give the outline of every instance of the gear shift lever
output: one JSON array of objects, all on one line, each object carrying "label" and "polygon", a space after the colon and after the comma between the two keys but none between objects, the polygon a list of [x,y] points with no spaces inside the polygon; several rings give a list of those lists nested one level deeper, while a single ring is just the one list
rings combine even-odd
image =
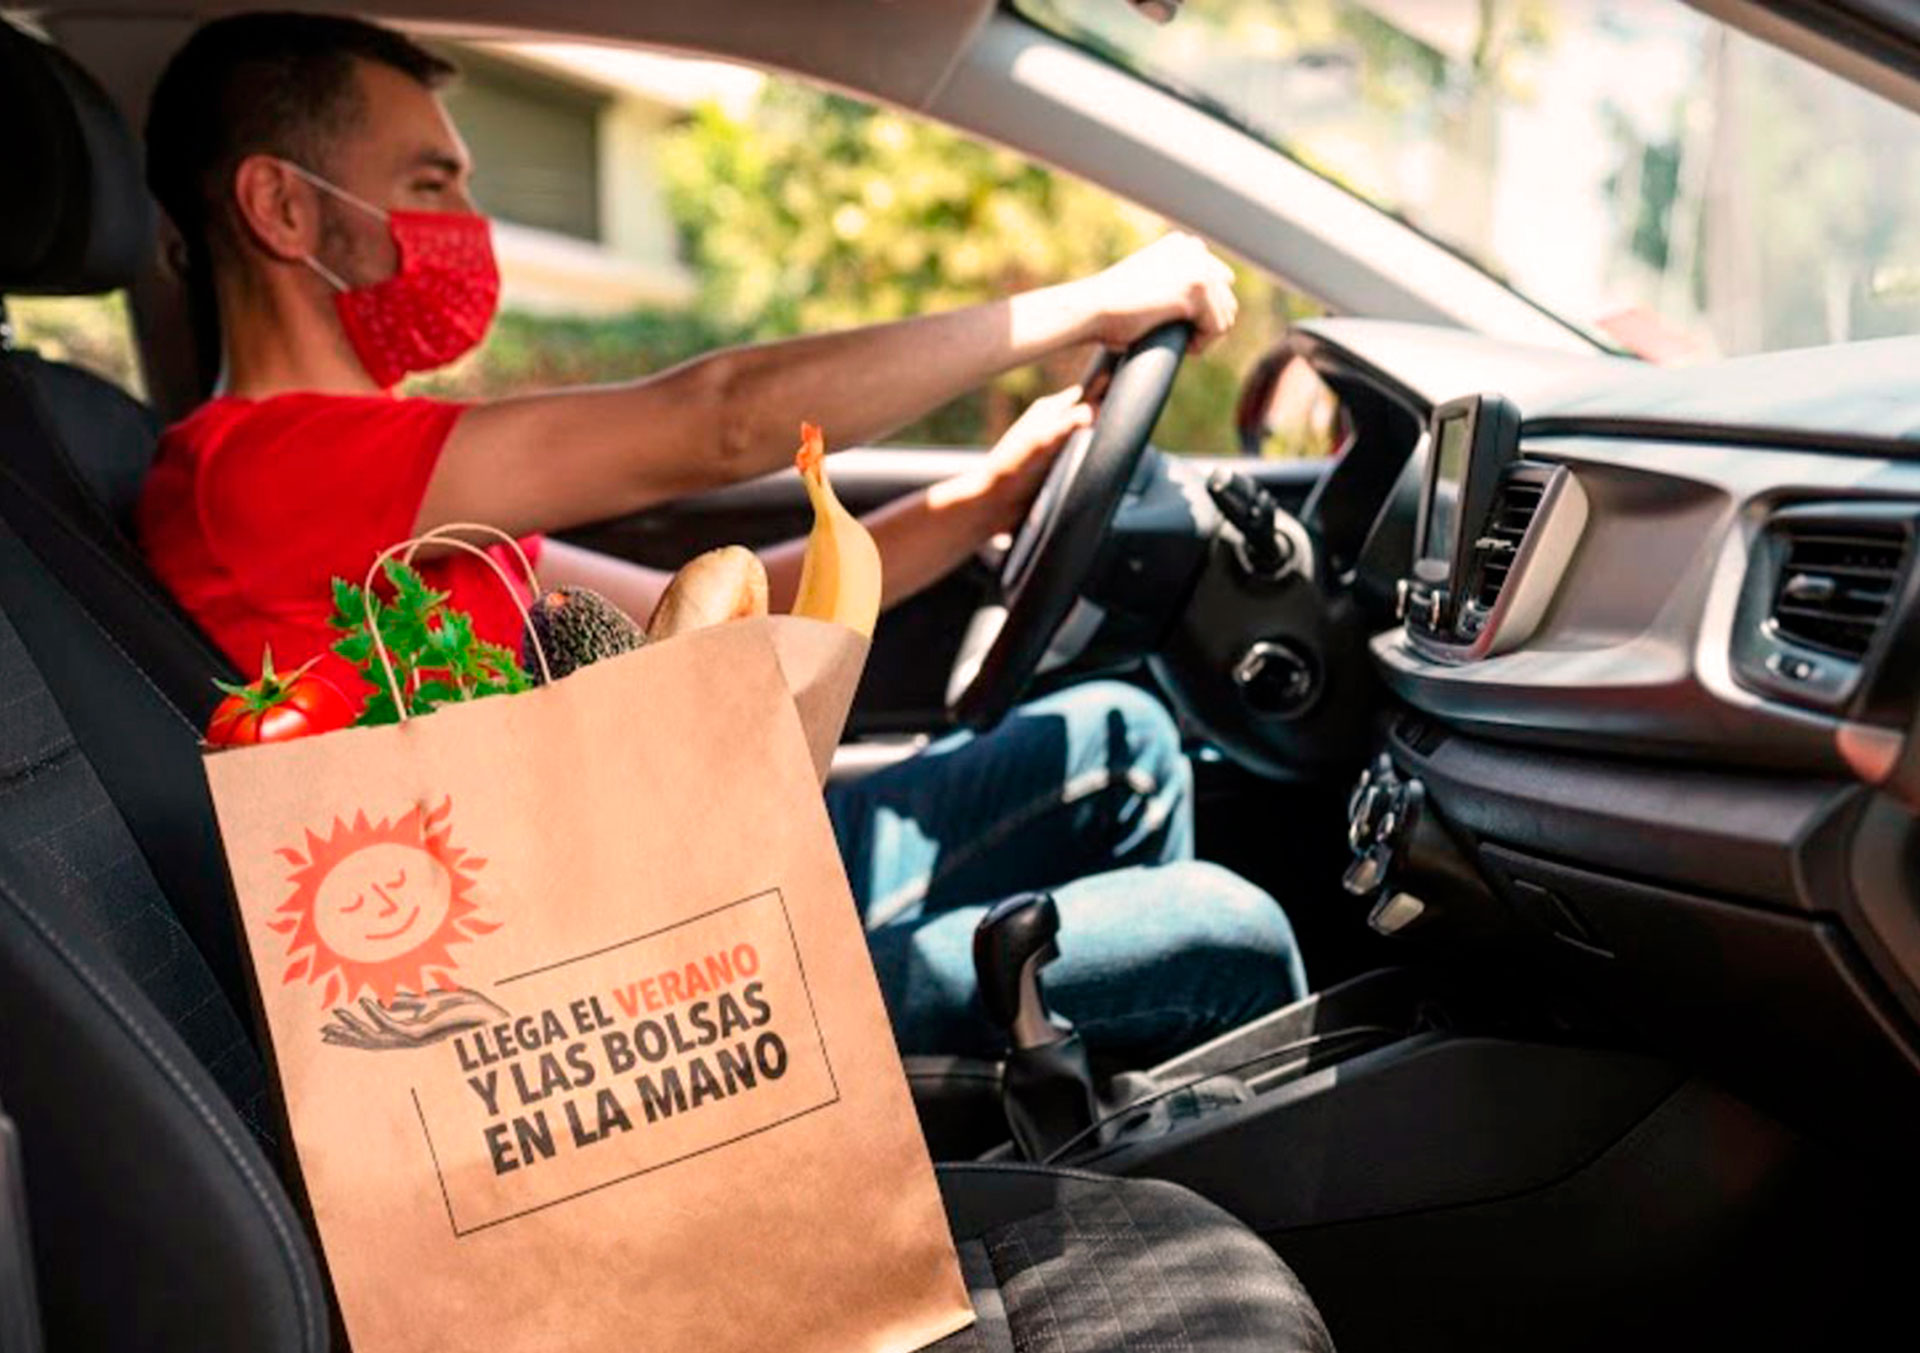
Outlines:
[{"label": "gear shift lever", "polygon": [[1047,1009],[1040,971],[1057,956],[1058,912],[1053,897],[1042,892],[1006,898],[992,907],[979,923],[974,936],[974,960],[981,1002],[989,1019],[1007,1032],[1010,1048],[1002,1079],[1003,1105],[1014,1140],[1027,1160],[1040,1160],[1093,1125],[1098,1109],[1087,1053],[1071,1023]]}]

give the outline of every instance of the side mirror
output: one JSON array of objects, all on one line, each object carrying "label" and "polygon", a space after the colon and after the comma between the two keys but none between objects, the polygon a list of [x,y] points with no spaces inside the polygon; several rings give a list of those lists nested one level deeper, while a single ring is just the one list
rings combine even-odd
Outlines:
[{"label": "side mirror", "polygon": [[1235,426],[1241,454],[1249,457],[1320,458],[1340,455],[1352,436],[1352,423],[1337,394],[1304,358],[1284,347],[1275,347],[1255,364],[1243,383],[1235,413]]}]

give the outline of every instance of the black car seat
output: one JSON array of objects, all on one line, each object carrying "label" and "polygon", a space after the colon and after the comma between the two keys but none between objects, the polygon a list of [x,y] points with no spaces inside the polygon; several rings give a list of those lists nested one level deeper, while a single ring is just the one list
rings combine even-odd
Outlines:
[{"label": "black car seat", "polygon": [[[239,1012],[246,1009],[221,858],[195,748],[195,690],[198,639],[147,578],[115,517],[113,473],[151,442],[151,425],[104,383],[17,353],[0,364],[0,654],[0,1099],[19,1128],[32,1250],[48,1347],[54,1352],[319,1353],[330,1346],[331,1308],[315,1250],[279,1174],[263,1111],[265,1073]],[[1289,1270],[1250,1230],[1176,1185],[1041,1168],[978,1165],[943,1168],[940,1183],[981,1322],[939,1346],[946,1352],[1330,1348],[1324,1324]],[[0,23],[0,115],[35,152],[9,165],[0,213],[0,291],[72,292],[127,285],[144,256],[146,209],[131,175],[132,141],[103,94],[70,60]]]},{"label": "black car seat", "polygon": [[123,813],[139,848],[232,1002],[244,1002],[245,990],[229,917],[224,865],[197,770],[197,737],[219,696],[211,680],[233,672],[146,569],[129,537],[132,507],[154,453],[158,429],[151,411],[97,375],[12,347],[4,319],[4,294],[90,294],[127,286],[145,262],[154,236],[152,209],[140,181],[137,150],[115,110],[84,72],[61,54],[0,21],[0,114],[11,131],[0,211],[0,516],[59,579],[70,597],[56,606],[21,571],[0,571],[0,597],[61,698],[64,714]]},{"label": "black car seat", "polygon": [[[238,1017],[186,935],[13,624],[11,603],[0,617],[0,1095],[20,1134],[31,1241],[49,1350],[322,1350],[327,1346],[326,1299],[312,1250],[267,1152],[231,1097],[239,1094],[258,1117],[266,1078]],[[55,605],[70,605],[13,532],[0,523],[0,576],[27,575]]]}]

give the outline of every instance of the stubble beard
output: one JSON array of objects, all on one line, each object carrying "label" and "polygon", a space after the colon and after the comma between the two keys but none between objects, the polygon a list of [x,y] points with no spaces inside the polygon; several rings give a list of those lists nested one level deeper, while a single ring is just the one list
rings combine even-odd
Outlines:
[{"label": "stubble beard", "polygon": [[355,289],[374,284],[392,275],[397,263],[384,223],[373,219],[358,208],[323,197],[320,206],[320,228],[316,257],[321,264]]}]

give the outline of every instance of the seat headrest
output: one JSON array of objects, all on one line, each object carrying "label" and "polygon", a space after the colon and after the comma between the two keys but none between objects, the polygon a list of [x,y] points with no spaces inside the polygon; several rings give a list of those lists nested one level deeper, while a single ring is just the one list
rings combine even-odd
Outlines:
[{"label": "seat headrest", "polygon": [[68,56],[0,19],[0,133],[8,141],[0,185],[0,294],[92,294],[125,287],[133,281],[153,248],[155,218],[144,186],[136,141],[103,89]]}]

